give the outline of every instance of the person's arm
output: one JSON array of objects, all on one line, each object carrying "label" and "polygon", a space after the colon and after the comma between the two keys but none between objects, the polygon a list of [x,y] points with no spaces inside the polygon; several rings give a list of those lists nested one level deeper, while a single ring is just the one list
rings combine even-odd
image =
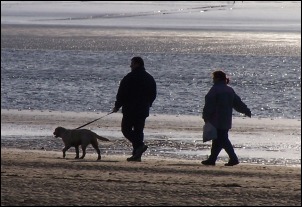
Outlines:
[{"label": "person's arm", "polygon": [[241,99],[235,92],[234,94],[233,107],[237,112],[242,113],[249,117],[251,117],[251,112],[250,110],[244,102],[243,103]]},{"label": "person's arm", "polygon": [[124,101],[125,93],[126,78],[123,78],[120,84],[116,97],[115,105],[113,109],[113,112],[117,112],[123,105]]},{"label": "person's arm", "polygon": [[215,113],[216,109],[216,98],[215,93],[213,89],[214,88],[212,88],[205,97],[205,104],[203,110],[202,117],[206,123],[209,119],[211,119]]},{"label": "person's arm", "polygon": [[151,78],[151,82],[150,86],[151,84],[150,91],[150,107],[151,107],[156,98],[157,94],[157,90],[156,83],[153,77]]}]

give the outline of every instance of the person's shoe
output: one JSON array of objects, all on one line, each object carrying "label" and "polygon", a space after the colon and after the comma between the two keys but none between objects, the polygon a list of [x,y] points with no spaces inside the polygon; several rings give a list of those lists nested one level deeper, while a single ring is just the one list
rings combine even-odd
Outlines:
[{"label": "person's shoe", "polygon": [[215,166],[215,162],[209,160],[205,160],[201,162],[203,165],[210,165]]},{"label": "person's shoe", "polygon": [[144,152],[148,149],[148,146],[143,144],[143,145],[136,149],[134,157],[141,157]]},{"label": "person's shoe", "polygon": [[237,160],[229,160],[229,162],[224,165],[227,166],[233,166],[239,164],[239,161]]},{"label": "person's shoe", "polygon": [[127,161],[132,162],[141,162],[141,157],[133,156],[132,156],[128,158],[127,157]]}]

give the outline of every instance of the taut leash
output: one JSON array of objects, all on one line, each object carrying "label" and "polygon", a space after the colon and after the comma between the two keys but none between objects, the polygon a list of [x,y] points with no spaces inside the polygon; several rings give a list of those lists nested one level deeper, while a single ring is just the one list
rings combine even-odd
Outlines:
[{"label": "taut leash", "polygon": [[111,112],[105,115],[90,122],[85,124],[86,125],[83,125],[75,129],[79,129],[94,122],[107,116],[115,112]]}]

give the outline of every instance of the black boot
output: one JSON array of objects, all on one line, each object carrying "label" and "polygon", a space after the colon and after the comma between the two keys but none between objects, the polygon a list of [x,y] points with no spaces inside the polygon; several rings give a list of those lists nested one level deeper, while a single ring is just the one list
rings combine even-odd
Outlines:
[{"label": "black boot", "polygon": [[215,161],[209,160],[210,159],[206,160],[205,160],[201,162],[203,165],[210,165],[215,166]]},{"label": "black boot", "polygon": [[239,161],[237,160],[231,160],[231,159],[228,161],[229,162],[224,165],[227,166],[233,166],[239,164]]}]

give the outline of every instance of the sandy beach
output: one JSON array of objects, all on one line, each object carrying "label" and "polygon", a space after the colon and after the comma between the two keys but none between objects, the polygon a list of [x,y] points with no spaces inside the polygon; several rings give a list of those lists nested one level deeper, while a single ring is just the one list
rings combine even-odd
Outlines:
[{"label": "sandy beach", "polygon": [[14,205],[99,205],[135,205],[139,206],[166,205],[229,205],[244,206],[248,205],[301,206],[301,169],[299,168],[253,165],[240,165],[232,167],[226,167],[220,164],[216,166],[203,166],[197,161],[160,159],[149,157],[140,163],[127,163],[124,158],[119,156],[103,156],[102,160],[98,162],[91,155],[87,155],[86,160],[62,159],[60,152],[51,152],[36,150],[2,149],[1,149],[1,206]]},{"label": "sandy beach", "polygon": [[[63,159],[61,149],[63,145],[61,140],[53,141],[52,132],[57,125],[73,128],[105,114],[101,113],[85,112],[81,113],[69,112],[26,110],[5,110],[1,109],[1,132],[2,136],[15,139],[13,146],[8,146],[1,137],[1,205],[144,205],[244,205],[277,205],[288,206],[301,204],[301,168],[297,167],[243,163],[233,167],[225,167],[223,162],[219,161],[216,166],[202,166],[199,160],[175,159],[149,154],[144,155],[141,163],[130,163],[125,160],[129,154],[126,140],[122,136],[119,129],[121,114],[117,113],[105,118],[100,122],[89,125],[92,130],[96,129],[99,134],[107,132],[112,134],[108,137],[113,141],[108,144],[101,142],[100,146],[105,148],[119,144],[123,146],[124,154],[102,153],[102,161],[96,161],[96,153],[90,148],[84,160],[74,160],[74,152],[71,148],[67,153],[67,158]],[[159,115],[151,114],[146,125],[146,140],[150,147],[149,151],[159,146],[157,141],[161,139],[160,134],[180,134],[201,133],[201,117],[187,116]],[[301,122],[296,120],[276,119],[251,119],[236,117],[234,121],[234,134],[244,135],[252,134],[258,136],[264,132],[281,136],[292,133],[300,134]],[[155,131],[159,133],[156,141],[150,141],[150,134]],[[43,137],[34,138],[35,142],[30,143],[25,135],[34,137],[38,135]],[[47,143],[42,150],[37,147],[39,142]],[[115,136],[120,137],[123,142],[116,142]],[[175,148],[168,145],[167,148]],[[209,149],[203,149],[208,153]]]}]

